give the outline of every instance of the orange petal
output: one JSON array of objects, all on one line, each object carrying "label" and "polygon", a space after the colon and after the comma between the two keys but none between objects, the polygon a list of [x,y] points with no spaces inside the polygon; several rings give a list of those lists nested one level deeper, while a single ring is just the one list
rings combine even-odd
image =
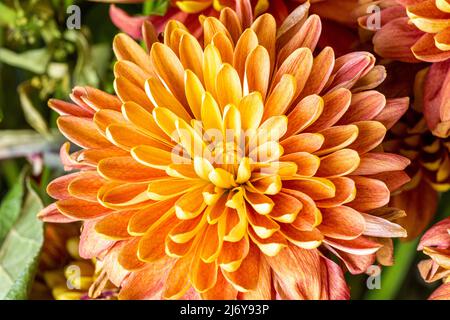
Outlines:
[{"label": "orange petal", "polygon": [[275,59],[275,53],[276,35],[277,29],[276,22],[272,15],[268,14],[263,14],[257,18],[253,23],[251,27],[256,34],[258,39],[259,44],[265,48],[269,54],[270,60],[269,70],[272,70]]},{"label": "orange petal", "polygon": [[310,76],[301,94],[301,98],[314,94],[319,94],[325,86],[333,70],[335,61],[335,57],[333,49],[330,47],[325,47],[314,59],[312,68]]},{"label": "orange petal", "polygon": [[203,78],[202,72],[203,52],[202,48],[195,37],[189,34],[184,34],[181,38],[179,48],[180,60],[186,70],[189,69],[198,76],[201,81]]},{"label": "orange petal", "polygon": [[295,96],[296,92],[296,78],[289,74],[284,74],[269,95],[265,104],[264,110],[264,114],[263,119],[267,119],[272,116],[283,115],[289,107]]},{"label": "orange petal", "polygon": [[91,108],[97,111],[101,109],[111,109],[119,112],[122,104],[119,98],[115,96],[102,91],[91,87],[86,86],[84,87],[75,87],[71,95],[70,96],[72,100],[76,101],[77,104],[83,103],[87,105]]},{"label": "orange petal", "polygon": [[125,269],[131,271],[136,271],[142,269],[146,264],[142,261],[138,259],[138,245],[141,238],[139,237],[135,237],[125,243],[121,249],[119,253],[118,259],[118,263]]},{"label": "orange petal", "polygon": [[218,33],[222,33],[226,35],[231,39],[231,37],[226,28],[219,19],[218,19],[214,17],[208,17],[203,21],[204,43],[204,47],[205,47],[212,42],[213,37]]},{"label": "orange petal", "polygon": [[385,205],[389,202],[390,193],[386,185],[382,182],[378,180],[369,178],[361,177],[351,177],[355,182],[357,192],[354,200],[347,204],[351,207],[362,212],[381,207]]},{"label": "orange petal", "polygon": [[104,177],[109,180],[121,181],[124,182],[140,182],[149,181],[166,176],[164,172],[160,170],[151,168],[143,165],[134,160],[132,157],[114,157],[101,160],[98,165],[98,172]]},{"label": "orange petal", "polygon": [[247,217],[251,226],[257,235],[262,238],[267,238],[271,236],[275,232],[279,230],[279,225],[271,219],[264,215],[259,214],[251,208],[247,207]]},{"label": "orange petal", "polygon": [[296,228],[302,231],[312,231],[315,227],[321,223],[322,218],[321,213],[317,208],[314,200],[307,195],[301,192],[296,190],[286,189],[282,189],[283,192],[294,197],[299,200],[302,204],[302,208],[296,219],[292,224]]},{"label": "orange petal", "polygon": [[163,294],[163,298],[168,299],[177,299],[184,295],[184,293],[188,290],[190,286],[189,279],[187,275],[188,274],[192,258],[193,257],[185,257],[177,260],[169,272],[167,278],[164,288]]},{"label": "orange petal", "polygon": [[225,106],[229,104],[238,105],[242,97],[242,88],[238,73],[231,65],[227,64],[223,64],[219,70],[217,75],[216,84],[216,92],[217,100],[222,110],[224,110]]},{"label": "orange petal", "polygon": [[222,249],[218,259],[221,269],[230,272],[232,272],[237,270],[241,264],[242,260],[246,257],[249,251],[249,242],[248,237],[243,237],[242,239],[236,242],[232,242],[224,241]]},{"label": "orange petal", "polygon": [[270,69],[271,63],[269,54],[263,46],[259,45],[251,51],[247,58],[245,68],[244,93],[251,93],[255,91],[260,93],[263,100],[265,101],[269,85],[270,73]]},{"label": "orange petal", "polygon": [[45,222],[54,223],[68,223],[73,222],[78,220],[67,217],[60,212],[57,207],[55,203],[53,203],[48,206],[40,211],[37,215],[38,218]]},{"label": "orange petal", "polygon": [[142,48],[133,40],[128,36],[124,34],[119,34],[114,38],[113,45],[114,52],[118,60],[127,60],[132,62],[139,66],[148,72],[151,72],[151,67],[149,61],[148,56]]},{"label": "orange petal", "polygon": [[228,7],[226,7],[220,11],[220,20],[229,32],[234,43],[236,43],[242,33],[242,30],[241,23],[235,11]]},{"label": "orange petal", "polygon": [[56,205],[59,211],[70,218],[81,220],[97,218],[105,215],[111,212],[111,210],[100,205],[100,204],[73,198],[68,199],[56,201]]},{"label": "orange petal", "polygon": [[102,255],[117,242],[106,239],[95,231],[96,220],[90,220],[83,223],[82,229],[80,237],[79,248],[79,254],[81,258],[86,259],[91,259]]},{"label": "orange petal", "polygon": [[447,60],[450,56],[450,51],[441,51],[436,45],[434,34],[425,33],[411,48],[414,55],[417,59],[428,62],[438,62]]},{"label": "orange petal", "polygon": [[[269,257],[267,260],[273,270],[275,278],[280,286],[278,293],[281,294],[283,299],[319,299],[321,294],[320,263],[320,256],[318,250],[308,250],[299,248],[292,245],[283,250],[275,257]],[[291,271],[296,269],[296,273]]]},{"label": "orange petal", "polygon": [[168,258],[159,260],[157,263],[147,264],[146,268],[132,273],[123,282],[118,298],[121,300],[161,299],[167,271],[173,264]]},{"label": "orange petal", "polygon": [[286,135],[288,137],[302,131],[312,125],[314,125],[314,122],[319,118],[322,113],[324,109],[324,100],[320,96],[316,95],[312,95],[306,97],[299,102],[292,111],[288,114],[288,129]]},{"label": "orange petal", "polygon": [[168,151],[171,151],[171,147],[167,146],[166,144],[154,139],[150,136],[144,134],[138,130],[132,125],[126,124],[113,124],[107,127],[106,133],[107,137],[111,141],[116,145],[121,148],[128,151],[137,146],[144,145],[153,147]]},{"label": "orange petal", "polygon": [[131,82],[143,89],[144,88],[145,80],[151,75],[146,72],[138,66],[130,61],[122,60],[115,63],[114,68],[114,74],[116,78],[122,77],[127,79]]},{"label": "orange petal", "polygon": [[139,259],[143,261],[152,263],[161,259],[166,256],[165,251],[165,239],[170,231],[175,225],[179,221],[173,213],[169,211],[152,225],[145,233],[142,237],[139,243],[138,254]]},{"label": "orange petal", "polygon": [[335,196],[335,187],[331,181],[327,179],[314,177],[310,178],[305,177],[294,180],[283,181],[283,188],[286,188],[300,191],[307,194],[314,200],[318,200],[331,198]]},{"label": "orange petal", "polygon": [[[163,83],[157,77],[152,77],[146,80],[145,89],[146,93],[156,107],[167,108],[177,116],[183,119],[183,120],[190,121],[191,117],[185,108],[183,104],[177,97],[167,90]],[[184,69],[183,72],[183,82],[182,87],[184,96]]]},{"label": "orange petal", "polygon": [[68,191],[71,196],[84,200],[92,202],[97,202],[97,194],[101,187],[105,184],[105,180],[100,177],[97,173],[87,171],[82,173],[72,180],[68,186]]},{"label": "orange petal", "polygon": [[284,74],[290,74],[294,76],[297,80],[296,87],[296,92],[294,96],[295,98],[300,94],[308,80],[312,68],[313,62],[313,56],[311,50],[307,48],[298,48],[287,57],[279,68],[275,75],[272,83],[276,86]]},{"label": "orange petal", "polygon": [[351,149],[343,149],[320,158],[320,166],[318,170],[316,175],[320,177],[335,177],[348,175],[352,172],[359,166],[360,160],[358,152]]},{"label": "orange petal", "polygon": [[150,53],[150,58],[152,65],[159,76],[171,92],[182,105],[187,105],[186,98],[184,92],[184,68],[177,56],[169,47],[160,43],[153,43]]},{"label": "orange petal", "polygon": [[302,133],[297,135],[291,136],[285,140],[281,141],[281,144],[284,149],[284,155],[298,152],[305,152],[312,153],[320,149],[324,141],[324,137],[322,134],[310,133]]},{"label": "orange petal", "polygon": [[286,239],[279,231],[274,233],[269,237],[265,239],[260,238],[252,229],[249,229],[249,235],[252,241],[258,246],[262,253],[263,253],[267,256],[273,257],[277,255],[282,250],[288,245]]},{"label": "orange petal", "polygon": [[355,210],[345,206],[339,206],[341,207],[329,208],[321,208],[322,216],[322,223],[317,227],[325,236],[333,238],[349,240],[354,239],[361,235],[365,229],[365,220],[361,214]]},{"label": "orange petal", "polygon": [[308,128],[307,132],[319,132],[332,126],[342,117],[350,106],[352,94],[349,90],[344,88],[339,89],[335,90],[328,93],[323,96],[323,102],[324,104],[323,111],[318,119]]},{"label": "orange petal", "polygon": [[348,148],[358,151],[359,154],[363,154],[373,149],[379,145],[383,140],[385,136],[386,132],[386,128],[380,123],[376,121],[363,121],[354,123],[358,127],[359,131],[358,137]]},{"label": "orange petal", "polygon": [[245,72],[245,66],[247,58],[252,51],[258,46],[258,39],[256,33],[250,29],[246,29],[242,34],[236,44],[235,50],[234,54],[233,65],[240,77],[241,81],[243,81]]},{"label": "orange petal", "polygon": [[97,111],[93,118],[94,122],[97,126],[102,132],[105,132],[108,126],[114,124],[126,124],[125,120],[120,112],[113,110],[107,109],[104,109]]},{"label": "orange petal", "polygon": [[278,61],[283,61],[295,50],[302,47],[308,48],[312,51],[314,51],[319,39],[321,32],[321,22],[319,16],[315,15],[310,15],[306,20],[299,30],[299,31],[295,33],[291,39],[283,46],[279,52],[278,57]]},{"label": "orange petal", "polygon": [[343,126],[334,126],[326,129],[320,132],[321,135],[323,135],[324,141],[319,151],[314,154],[318,155],[322,155],[337,151],[347,147],[355,141],[358,137],[359,129],[356,125],[345,125]]},{"label": "orange petal", "polygon": [[58,118],[57,123],[58,127],[62,134],[68,138],[69,140],[86,149],[91,148],[99,148],[111,146],[111,143],[104,137],[101,134],[94,123],[91,119],[75,117],[73,116],[63,116]]},{"label": "orange petal", "polygon": [[214,35],[212,43],[217,47],[220,53],[223,62],[226,63],[232,64],[233,62],[234,50],[233,45],[230,39],[230,36],[225,33],[221,32],[219,32]]},{"label": "orange petal", "polygon": [[217,280],[215,285],[209,290],[201,294],[203,300],[235,300],[238,293],[236,289],[232,285],[232,284],[225,279],[223,275],[221,270],[219,270],[217,276]]},{"label": "orange petal", "polygon": [[[67,199],[71,197],[71,196],[68,191],[68,187],[71,182],[78,177],[84,173],[81,172],[78,172],[74,173],[62,176],[55,179],[48,184],[46,191],[49,196],[55,199],[60,200]],[[91,170],[91,173],[95,174],[95,172]]]},{"label": "orange petal", "polygon": [[226,279],[233,284],[234,287],[239,291],[243,292],[250,291],[256,289],[258,283],[259,275],[259,266],[261,258],[259,250],[254,244],[250,244],[249,251],[247,255],[242,261],[239,268],[233,272],[228,272],[223,269],[223,274]]},{"label": "orange petal", "polygon": [[140,85],[136,85],[135,83],[124,77],[115,78],[114,84],[114,88],[121,101],[124,103],[129,102],[135,102],[149,110],[153,110],[153,105],[152,103],[146,94],[143,87]]},{"label": "orange petal", "polygon": [[371,90],[373,91],[366,91],[352,94],[352,98],[351,103],[347,111],[339,121],[338,124],[350,124],[357,121],[371,120],[374,118],[382,111],[386,104],[386,100],[385,96],[377,91]]},{"label": "orange petal", "polygon": [[304,176],[310,177],[314,176],[319,168],[320,164],[320,158],[307,152],[295,152],[297,153],[292,153],[285,155],[280,158],[281,161],[289,161],[293,162],[297,165],[298,169],[297,170],[297,174]]},{"label": "orange petal", "polygon": [[165,215],[168,211],[172,210],[174,205],[178,198],[175,197],[170,199],[157,202],[139,210],[129,221],[128,230],[130,234],[135,235],[141,235],[145,233],[159,218]]},{"label": "orange petal", "polygon": [[356,191],[357,191],[353,180],[349,178],[345,177],[338,177],[334,178],[330,178],[336,189],[335,197],[329,199],[317,200],[316,203],[319,208],[327,208],[339,206],[355,199]]},{"label": "orange petal", "polygon": [[50,99],[48,102],[48,106],[59,114],[63,116],[64,115],[70,115],[79,117],[90,118],[94,115],[94,111],[89,108],[86,108],[84,105],[82,106],[64,101],[56,99]]},{"label": "orange petal", "polygon": [[217,261],[210,263],[206,263],[196,254],[193,259],[190,267],[190,271],[189,275],[192,285],[196,290],[196,291],[201,293],[205,292],[214,287],[216,283],[218,270]]},{"label": "orange petal", "polygon": [[127,230],[129,221],[132,217],[137,211],[135,210],[126,210],[122,211],[117,211],[108,215],[97,222],[95,226],[95,230],[99,233],[113,240],[119,240],[126,239],[131,237]]},{"label": "orange petal", "polygon": [[312,249],[316,248],[320,246],[324,237],[321,232],[314,228],[310,231],[302,231],[290,224],[282,224],[280,232],[292,243],[301,248],[308,249]]},{"label": "orange petal", "polygon": [[351,174],[356,175],[367,175],[374,174],[391,171],[396,171],[405,169],[410,163],[410,160],[404,157],[395,154],[387,153],[380,153],[370,152],[361,156],[361,161],[358,168]]}]

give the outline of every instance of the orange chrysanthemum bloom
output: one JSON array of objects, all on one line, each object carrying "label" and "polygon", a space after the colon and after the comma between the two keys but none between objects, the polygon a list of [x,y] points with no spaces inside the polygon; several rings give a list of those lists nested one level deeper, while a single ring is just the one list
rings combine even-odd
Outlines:
[{"label": "orange chrysanthemum bloom", "polygon": [[376,34],[373,39],[374,49],[378,54],[386,58],[394,59],[406,62],[417,62],[418,60],[430,62],[437,62],[444,61],[450,58],[450,2],[447,0],[382,0],[372,2],[383,9],[381,15],[377,12],[367,16],[363,17],[359,20],[361,27],[368,29],[378,28],[378,26],[372,26],[373,22],[377,21],[381,22],[381,29],[376,30]]},{"label": "orange chrysanthemum bloom", "polygon": [[420,242],[418,249],[430,257],[430,259],[422,261],[418,265],[420,273],[424,280],[428,282],[434,282],[441,279],[445,283],[433,292],[429,299],[434,300],[450,300],[450,218],[446,218],[433,226],[432,228],[425,233]]},{"label": "orange chrysanthemum bloom", "polygon": [[306,7],[298,7],[278,29],[274,17],[265,13],[253,21],[242,20],[231,8],[222,9],[219,18],[208,17],[203,20],[204,43],[200,44],[179,21],[169,21],[164,32],[164,42],[147,43],[149,54],[125,34],[118,35],[113,42],[118,61],[114,68],[116,97],[91,88],[75,88],[71,98],[76,104],[53,100],[48,104],[61,114],[57,124],[62,134],[83,148],[69,155],[67,145],[63,146],[61,155],[66,168],[82,170],[57,179],[48,186],[48,193],[58,201],[39,213],[44,220],[59,221],[84,220],[80,246],[81,257],[99,257],[112,282],[121,287],[119,298],[137,298],[271,299],[345,299],[350,297],[341,268],[325,256],[327,250],[341,259],[351,273],[362,273],[374,261],[376,253],[385,241],[380,238],[405,237],[405,230],[387,219],[395,215],[395,209],[383,207],[389,202],[390,192],[408,180],[402,170],[410,163],[405,157],[383,152],[379,146],[387,131],[401,116],[408,99],[388,100],[374,89],[383,79],[382,68],[374,66],[375,58],[368,52],[356,52],[337,58],[329,47],[313,55],[322,28],[319,16],[308,16]]}]

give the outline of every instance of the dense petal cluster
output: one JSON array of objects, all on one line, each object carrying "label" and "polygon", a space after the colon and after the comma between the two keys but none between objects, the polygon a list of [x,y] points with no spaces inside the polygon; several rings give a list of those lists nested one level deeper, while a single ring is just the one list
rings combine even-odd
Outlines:
[{"label": "dense petal cluster", "polygon": [[[450,2],[447,0],[384,0],[371,2],[383,8],[381,15],[378,11],[370,15],[362,17],[359,20],[361,27],[371,30],[376,31],[373,41],[375,52],[383,57],[406,62],[417,62],[418,60],[430,62],[435,62],[444,61],[450,58]],[[382,25],[374,27],[373,22],[378,20]]]},{"label": "dense petal cluster", "polygon": [[450,218],[446,218],[435,225],[425,233],[420,242],[418,249],[430,257],[430,259],[421,261],[418,266],[422,277],[428,282],[434,282],[442,279],[444,283],[437,289],[433,292],[429,299],[434,300],[450,300]]},{"label": "dense petal cluster", "polygon": [[450,160],[449,155],[450,149],[449,126],[448,115],[450,108],[447,96],[450,91],[450,72],[449,74],[450,61],[433,64],[430,68],[417,73],[416,80],[415,104],[397,124],[392,128],[384,145],[386,151],[396,152],[410,159],[411,165],[405,170],[412,179],[401,188],[402,192],[392,197],[391,204],[406,211],[408,215],[399,221],[407,229],[409,240],[419,236],[429,224],[436,213],[439,197],[438,193],[450,190]]},{"label": "dense petal cluster", "polygon": [[67,138],[83,149],[70,153],[68,143],[60,150],[65,169],[78,171],[56,179],[48,187],[48,193],[58,201],[39,213],[45,221],[66,222],[76,220],[84,221],[79,253],[86,258],[97,257],[103,260],[104,270],[114,284],[121,287],[120,298],[289,299],[345,299],[350,297],[341,268],[326,256],[331,252],[342,260],[351,273],[362,273],[374,261],[376,252],[392,238],[406,236],[405,229],[390,221],[403,213],[387,206],[391,192],[410,179],[402,170],[410,163],[407,158],[383,151],[380,145],[386,133],[402,115],[408,106],[407,98],[388,100],[375,89],[384,79],[384,69],[375,65],[375,57],[368,52],[356,52],[336,58],[332,49],[328,47],[314,54],[321,30],[321,21],[317,15],[308,16],[308,5],[304,4],[292,12],[278,29],[274,16],[265,13],[254,20],[251,13],[224,8],[219,16],[202,18],[203,42],[199,42],[181,22],[173,20],[166,25],[162,43],[155,37],[146,37],[148,52],[126,35],[118,35],[114,41],[114,51],[118,60],[115,66],[115,96],[92,88],[75,88],[71,97],[74,103],[52,100],[48,105],[60,113],[57,126]]}]

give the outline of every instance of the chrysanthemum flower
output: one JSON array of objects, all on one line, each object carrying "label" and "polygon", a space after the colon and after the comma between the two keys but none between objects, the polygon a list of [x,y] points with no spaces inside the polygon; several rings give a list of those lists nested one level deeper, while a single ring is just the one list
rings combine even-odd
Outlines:
[{"label": "chrysanthemum flower", "polygon": [[422,238],[419,245],[418,249],[430,257],[430,259],[421,261],[418,266],[421,275],[426,282],[434,282],[442,279],[444,283],[437,289],[433,292],[429,298],[431,300],[450,300],[450,218],[446,218],[438,223],[428,230]]},{"label": "chrysanthemum flower", "polygon": [[427,70],[420,71],[416,76],[415,109],[410,109],[401,121],[390,130],[390,135],[384,146],[386,151],[395,151],[411,159],[411,164],[407,169],[407,173],[413,179],[401,188],[401,193],[392,197],[391,204],[406,211],[409,215],[398,221],[408,230],[408,238],[412,239],[421,234],[431,221],[436,212],[439,197],[438,193],[450,190],[450,160],[449,156],[450,146],[449,114],[450,108],[448,96],[450,92],[450,60],[448,61],[434,64]]},{"label": "chrysanthemum flower", "polygon": [[[430,62],[437,62],[446,60],[450,58],[450,2],[447,0],[386,0],[382,1],[373,1],[373,4],[380,5],[386,8],[380,12],[381,29],[377,30],[373,40],[375,52],[383,57],[408,62],[417,62],[418,60]],[[376,21],[379,12],[360,18],[360,25],[364,28],[372,29],[371,22],[368,26],[368,21]]]},{"label": "chrysanthemum flower", "polygon": [[204,41],[200,44],[179,21],[169,21],[164,32],[164,42],[147,43],[149,54],[125,34],[119,34],[113,42],[118,61],[115,67],[115,96],[90,88],[75,88],[71,97],[74,103],[53,100],[48,104],[61,114],[57,126],[67,138],[83,148],[70,154],[68,145],[63,146],[61,154],[66,168],[81,170],[57,179],[48,186],[48,193],[59,201],[40,212],[42,219],[62,222],[76,220],[85,221],[79,249],[82,257],[100,257],[112,282],[121,288],[119,299],[157,298],[252,299],[347,299],[349,294],[341,268],[326,256],[327,251],[335,254],[352,274],[364,272],[387,239],[406,236],[405,230],[389,220],[399,212],[386,206],[391,192],[409,179],[403,171],[410,161],[401,156],[383,152],[379,146],[387,131],[407,109],[408,99],[388,100],[374,89],[384,78],[383,68],[375,67],[375,58],[368,52],[356,52],[336,58],[331,47],[313,55],[322,26],[318,16],[308,16],[306,7],[299,7],[277,28],[275,18],[265,13],[254,21],[229,8],[222,9],[219,18],[208,17],[203,20]]}]

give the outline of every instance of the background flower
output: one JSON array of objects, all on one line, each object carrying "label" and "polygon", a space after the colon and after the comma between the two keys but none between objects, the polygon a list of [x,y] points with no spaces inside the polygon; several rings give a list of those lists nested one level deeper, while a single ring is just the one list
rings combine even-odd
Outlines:
[{"label": "background flower", "polygon": [[[395,0],[397,1],[383,0],[380,5],[384,8],[381,13],[381,29],[375,31],[376,33],[373,39],[375,52],[383,57],[408,62],[416,62],[419,60],[430,62],[437,62],[447,60],[450,56],[450,6],[447,0]],[[377,12],[359,19],[361,27],[371,30],[372,28],[368,26],[368,21],[375,21]],[[379,2],[372,1],[373,5],[379,5]]]},{"label": "background flower", "polygon": [[428,282],[434,282],[440,280],[444,282],[441,286],[432,293],[429,299],[434,300],[446,300],[450,299],[450,249],[450,218],[446,218],[435,225],[426,232],[422,238],[419,245],[418,250],[422,250],[430,259],[421,261],[418,266],[422,277]]}]

